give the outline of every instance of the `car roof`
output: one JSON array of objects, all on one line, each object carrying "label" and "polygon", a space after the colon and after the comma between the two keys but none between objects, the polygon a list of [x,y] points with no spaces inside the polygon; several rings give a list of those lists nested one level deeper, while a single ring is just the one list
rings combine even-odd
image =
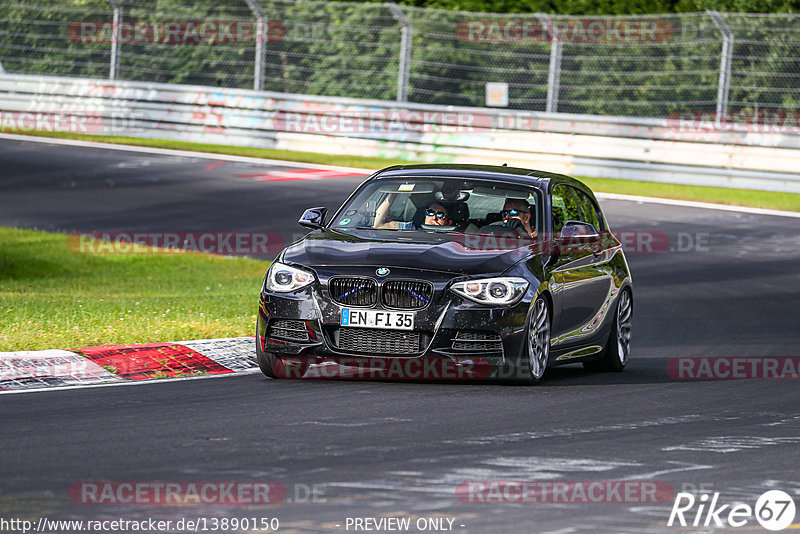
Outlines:
[{"label": "car roof", "polygon": [[521,185],[534,186],[547,190],[550,183],[557,182],[568,183],[591,192],[588,186],[576,179],[565,175],[543,171],[523,168],[503,166],[466,164],[415,164],[393,166],[378,171],[371,179],[410,177],[450,177],[470,179],[482,179],[499,181]]}]

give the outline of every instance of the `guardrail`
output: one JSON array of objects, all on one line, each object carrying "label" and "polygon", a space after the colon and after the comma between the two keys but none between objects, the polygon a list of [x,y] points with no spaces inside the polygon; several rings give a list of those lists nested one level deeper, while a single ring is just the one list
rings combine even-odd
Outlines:
[{"label": "guardrail", "polygon": [[576,175],[767,190],[800,193],[800,134],[753,124],[705,124],[702,117],[655,119],[577,115],[429,105],[181,85],[0,74],[0,126],[119,135],[339,154],[400,158],[430,162],[502,163]]}]

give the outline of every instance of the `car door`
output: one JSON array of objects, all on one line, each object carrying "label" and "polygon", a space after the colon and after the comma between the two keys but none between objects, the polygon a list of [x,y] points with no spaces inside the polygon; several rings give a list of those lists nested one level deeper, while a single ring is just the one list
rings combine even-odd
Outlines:
[{"label": "car door", "polygon": [[[605,240],[598,239],[594,243],[567,247],[561,250],[552,270],[562,311],[554,324],[553,338],[553,346],[563,346],[580,345],[597,333],[597,329],[606,313],[613,283],[608,264],[611,255],[603,249]],[[567,184],[556,184],[551,195],[554,237],[558,238],[564,225],[569,221],[574,221],[592,224],[599,234],[605,230],[602,216],[599,208],[591,198],[582,191]]]}]

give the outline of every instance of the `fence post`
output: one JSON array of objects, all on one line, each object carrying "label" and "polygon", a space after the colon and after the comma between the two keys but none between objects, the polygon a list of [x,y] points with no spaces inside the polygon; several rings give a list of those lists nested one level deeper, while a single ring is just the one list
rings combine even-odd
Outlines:
[{"label": "fence post", "polygon": [[254,76],[253,89],[259,91],[263,90],[264,80],[264,74],[266,50],[266,46],[268,38],[268,20],[263,10],[257,0],[244,0],[257,19],[257,34],[255,47]]},{"label": "fence post", "polygon": [[391,2],[383,4],[388,8],[394,19],[398,21],[401,25],[401,38],[397,87],[397,96],[396,100],[399,102],[406,102],[408,95],[408,89],[410,73],[410,63],[412,43],[412,25],[397,4]]},{"label": "fence post", "polygon": [[6,72],[2,64],[2,61],[0,61],[0,75],[5,74],[6,74]]},{"label": "fence post", "polygon": [[546,106],[545,112],[557,112],[559,95],[561,70],[562,50],[562,45],[556,27],[552,22],[550,16],[546,14],[535,14],[543,23],[550,33],[551,43],[548,83]]},{"label": "fence post", "polygon": [[734,37],[723,17],[720,12],[710,9],[707,13],[722,34],[723,40],[721,55],[717,100],[716,110],[717,118],[727,112],[732,64],[732,52]]},{"label": "fence post", "polygon": [[107,0],[113,9],[112,30],[112,36],[111,51],[109,73],[109,79],[114,80],[118,79],[120,48],[120,34],[123,15],[123,8],[118,0]]}]

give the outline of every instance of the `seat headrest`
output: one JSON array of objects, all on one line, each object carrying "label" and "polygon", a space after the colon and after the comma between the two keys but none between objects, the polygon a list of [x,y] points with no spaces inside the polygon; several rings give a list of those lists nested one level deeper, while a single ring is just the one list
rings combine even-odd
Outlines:
[{"label": "seat headrest", "polygon": [[450,213],[451,219],[456,222],[463,222],[469,219],[469,208],[466,202],[460,201],[456,201],[454,202],[448,202],[444,204]]},{"label": "seat headrest", "polygon": [[487,213],[486,219],[486,223],[489,224],[500,221],[501,219],[501,214],[498,212],[489,212],[491,213]]}]

